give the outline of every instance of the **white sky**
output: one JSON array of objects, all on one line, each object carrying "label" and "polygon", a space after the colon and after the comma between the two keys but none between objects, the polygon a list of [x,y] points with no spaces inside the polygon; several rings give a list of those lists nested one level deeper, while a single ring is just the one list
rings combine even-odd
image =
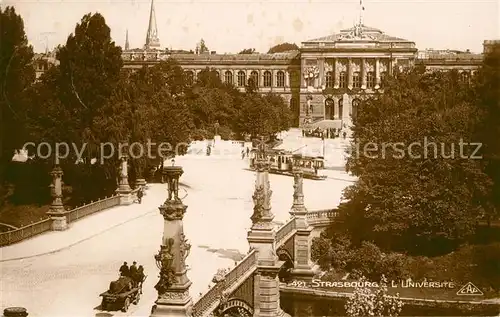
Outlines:
[{"label": "white sky", "polygon": [[[155,0],[155,6],[159,37],[162,47],[177,49],[193,49],[202,37],[211,51],[215,50],[219,53],[240,51],[245,48],[255,48],[260,52],[266,52],[271,46],[283,42],[296,42],[300,47],[300,42],[334,33],[340,29],[350,27],[359,19],[359,2],[355,0],[331,0],[327,1],[299,0],[284,1],[278,0],[259,2],[252,0]],[[500,0],[364,0],[364,24],[381,29],[388,34],[414,41],[419,49],[431,48],[440,49],[469,49],[474,52],[481,52],[484,39],[500,39]],[[13,5],[23,17],[28,38],[37,53],[44,51],[46,40],[50,49],[64,42],[84,14],[90,12],[101,12],[112,31],[111,35],[118,45],[124,46],[126,30],[128,29],[131,48],[144,46],[149,16],[150,0],[0,0],[2,6]]]}]

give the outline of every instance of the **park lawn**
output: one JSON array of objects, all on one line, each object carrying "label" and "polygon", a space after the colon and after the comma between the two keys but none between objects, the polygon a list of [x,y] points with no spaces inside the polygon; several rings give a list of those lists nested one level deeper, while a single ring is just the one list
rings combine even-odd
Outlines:
[{"label": "park lawn", "polygon": [[[46,213],[49,209],[50,205],[44,205],[40,206],[36,205],[22,205],[6,204],[1,207],[0,212],[0,222],[14,226],[18,228],[37,222],[48,217]],[[5,231],[6,227],[4,226],[0,226],[4,229],[1,230]]]}]

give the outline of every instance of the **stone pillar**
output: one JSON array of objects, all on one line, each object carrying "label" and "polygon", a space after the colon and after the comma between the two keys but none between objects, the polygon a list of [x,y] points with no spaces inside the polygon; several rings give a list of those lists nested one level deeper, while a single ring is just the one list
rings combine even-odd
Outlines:
[{"label": "stone pillar", "polygon": [[343,110],[342,119],[345,120],[349,118],[350,112],[349,108],[351,103],[350,100],[349,95],[346,93],[345,92],[342,98],[343,100]]},{"label": "stone pillar", "polygon": [[131,189],[128,182],[128,160],[127,156],[122,156],[121,159],[120,178],[119,187],[116,192],[120,197],[120,205],[128,205],[133,203],[133,199],[131,193]]},{"label": "stone pillar", "polygon": [[183,230],[183,218],[187,208],[182,202],[178,195],[179,183],[179,179],[183,172],[182,166],[166,166],[163,171],[168,185],[168,198],[159,209],[164,219],[164,228],[162,240],[162,244],[158,253],[155,257],[156,263],[160,270],[159,280],[155,287],[158,293],[158,298],[153,307],[151,316],[185,317],[190,316],[193,304],[192,299],[189,293],[189,289],[191,282],[187,276],[187,269],[185,261],[190,251],[191,246],[185,236]]},{"label": "stone pillar", "polygon": [[338,58],[335,58],[334,61],[334,88],[337,89],[339,88],[340,82],[340,74],[338,64]]},{"label": "stone pillar", "polygon": [[280,307],[279,292],[279,284],[278,273],[285,261],[279,261],[278,257],[276,253],[275,240],[276,231],[272,222],[274,216],[271,210],[271,199],[272,191],[270,190],[269,175],[269,162],[263,158],[264,147],[261,145],[257,154],[256,163],[256,178],[255,191],[253,196],[254,204],[254,211],[251,217],[252,223],[251,229],[248,233],[247,239],[251,249],[255,249],[257,253],[257,263],[258,281],[254,285],[254,294],[260,294],[257,301],[254,303],[255,309],[254,316],[263,317],[288,316]]},{"label": "stone pillar", "polygon": [[366,70],[367,68],[366,59],[364,58],[362,59],[361,68],[361,87],[363,90],[366,89],[367,83],[367,74]]},{"label": "stone pillar", "polygon": [[377,58],[376,57],[375,64],[375,89],[379,89],[381,84],[380,71],[380,60]]},{"label": "stone pillar", "polygon": [[284,71],[285,75],[285,87],[288,88],[290,87],[290,72],[288,71]]},{"label": "stone pillar", "polygon": [[296,235],[294,237],[294,267],[291,271],[293,278],[303,280],[311,281],[314,275],[313,266],[311,259],[311,246],[312,238],[311,233],[313,229],[307,222],[307,215],[308,211],[304,205],[303,184],[303,172],[299,167],[293,168],[294,180],[294,187],[293,204],[290,212],[291,216],[295,218]]},{"label": "stone pillar", "polygon": [[353,87],[352,79],[353,75],[352,69],[353,70],[352,60],[350,57],[348,60],[347,83],[347,87],[350,91]]},{"label": "stone pillar", "polygon": [[50,174],[52,177],[51,192],[53,199],[53,201],[47,213],[52,221],[51,226],[51,230],[58,231],[62,231],[67,229],[68,227],[66,215],[63,203],[62,188],[63,183],[62,180],[63,172],[60,166],[56,165],[53,169]]}]

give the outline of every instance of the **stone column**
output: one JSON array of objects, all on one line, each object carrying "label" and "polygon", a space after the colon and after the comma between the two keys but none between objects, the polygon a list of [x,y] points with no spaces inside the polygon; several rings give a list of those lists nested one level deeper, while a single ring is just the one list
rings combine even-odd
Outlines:
[{"label": "stone column", "polygon": [[294,180],[294,187],[293,204],[290,212],[291,216],[295,218],[296,234],[294,237],[294,267],[291,271],[293,278],[303,280],[311,281],[314,275],[313,266],[310,256],[311,254],[311,244],[312,240],[311,233],[313,229],[307,222],[307,215],[308,211],[304,205],[303,184],[303,171],[298,167],[293,168]]},{"label": "stone column", "polygon": [[334,88],[337,89],[339,88],[340,82],[340,74],[338,64],[338,58],[335,58],[334,61]]},{"label": "stone column", "polygon": [[375,89],[379,89],[381,84],[380,71],[380,62],[379,58],[376,58],[375,63]]},{"label": "stone column", "polygon": [[62,188],[63,183],[62,180],[63,172],[60,166],[56,165],[53,169],[50,174],[52,177],[51,192],[53,199],[53,201],[47,213],[52,221],[51,226],[51,230],[58,231],[62,231],[67,229],[68,227],[66,215],[63,203]]},{"label": "stone column", "polygon": [[350,111],[349,109],[351,102],[348,94],[346,93],[345,92],[342,98],[343,100],[343,111],[342,118],[344,121],[349,118]]},{"label": "stone column", "polygon": [[119,187],[116,192],[119,195],[120,199],[120,205],[128,205],[133,203],[133,198],[131,194],[131,189],[128,182],[128,157],[126,156],[122,156],[121,159],[120,178]]},{"label": "stone column", "polygon": [[269,175],[269,163],[264,157],[264,145],[260,144],[255,165],[257,171],[255,189],[253,197],[254,203],[254,211],[251,217],[252,223],[251,229],[248,233],[247,239],[251,249],[255,249],[257,253],[257,263],[258,281],[254,285],[254,294],[260,294],[259,298],[254,304],[257,313],[253,315],[263,317],[288,316],[280,307],[279,292],[279,284],[278,273],[285,261],[279,261],[278,257],[276,253],[275,240],[276,231],[273,222],[274,216],[271,210],[271,199],[272,191],[270,190]]},{"label": "stone column", "polygon": [[347,83],[347,85],[348,89],[352,89],[353,85],[352,80],[353,74],[352,70],[353,70],[352,60],[350,57],[348,60]]},{"label": "stone column", "polygon": [[364,58],[362,59],[361,68],[361,87],[363,90],[366,89],[367,83],[367,74],[366,70],[367,68],[366,59]]},{"label": "stone column", "polygon": [[288,88],[290,87],[290,72],[288,71],[284,71],[285,75],[285,87]]},{"label": "stone column", "polygon": [[158,298],[153,307],[151,316],[186,317],[191,315],[193,303],[189,293],[189,289],[191,282],[187,276],[187,269],[185,261],[190,251],[191,246],[185,236],[183,230],[183,218],[187,208],[182,202],[178,195],[179,183],[179,179],[183,172],[182,166],[166,166],[163,172],[167,181],[168,187],[168,198],[159,209],[164,219],[164,228],[162,240],[162,244],[158,253],[155,257],[156,263],[160,270],[159,280],[155,287],[158,293]]}]

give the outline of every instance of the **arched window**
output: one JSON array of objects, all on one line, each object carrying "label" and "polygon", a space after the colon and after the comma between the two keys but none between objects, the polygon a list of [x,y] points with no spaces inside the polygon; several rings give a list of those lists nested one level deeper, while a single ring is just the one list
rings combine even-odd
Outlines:
[{"label": "arched window", "polygon": [[194,75],[193,71],[185,71],[185,74],[186,82],[188,85],[192,85],[194,82]]},{"label": "arched window", "polygon": [[278,71],[277,74],[277,87],[285,87],[285,75],[283,71]]},{"label": "arched window", "polygon": [[375,77],[373,72],[367,72],[367,88],[371,89],[374,88],[375,84]]},{"label": "arched window", "polygon": [[460,73],[460,78],[461,82],[468,85],[469,83],[470,85],[470,73],[468,71],[464,71]]},{"label": "arched window", "polygon": [[220,79],[220,75],[219,71],[215,71],[216,76]]},{"label": "arched window", "polygon": [[358,108],[359,110],[360,100],[358,99],[354,99],[352,102],[352,107],[351,116],[354,121],[357,118]]},{"label": "arched window", "polygon": [[246,84],[246,75],[244,71],[239,71],[237,75],[238,86],[240,87],[244,87]]},{"label": "arched window", "polygon": [[353,88],[360,88],[361,86],[361,77],[359,72],[354,72],[353,75],[353,79],[352,77],[353,83]]},{"label": "arched window", "polygon": [[325,119],[334,119],[335,108],[335,104],[333,100],[334,99],[329,98],[325,100]]},{"label": "arched window", "polygon": [[386,72],[381,72],[380,75],[380,85],[382,88],[386,79]]},{"label": "arched window", "polygon": [[346,72],[340,72],[339,77],[339,88],[346,88]]},{"label": "arched window", "polygon": [[343,99],[341,99],[343,98],[339,99],[338,103],[338,107],[339,119],[342,119],[343,115]]},{"label": "arched window", "polygon": [[266,87],[271,87],[272,85],[272,75],[270,71],[265,71],[264,74],[264,82],[263,86]]},{"label": "arched window", "polygon": [[226,71],[225,74],[225,83],[228,84],[233,84],[233,75],[231,71]]},{"label": "arched window", "polygon": [[256,71],[252,71],[250,75],[250,78],[255,86],[255,87],[259,87],[259,73]]},{"label": "arched window", "polygon": [[331,88],[335,85],[334,84],[333,72],[329,71],[326,74],[325,80],[325,84],[327,88]]}]

